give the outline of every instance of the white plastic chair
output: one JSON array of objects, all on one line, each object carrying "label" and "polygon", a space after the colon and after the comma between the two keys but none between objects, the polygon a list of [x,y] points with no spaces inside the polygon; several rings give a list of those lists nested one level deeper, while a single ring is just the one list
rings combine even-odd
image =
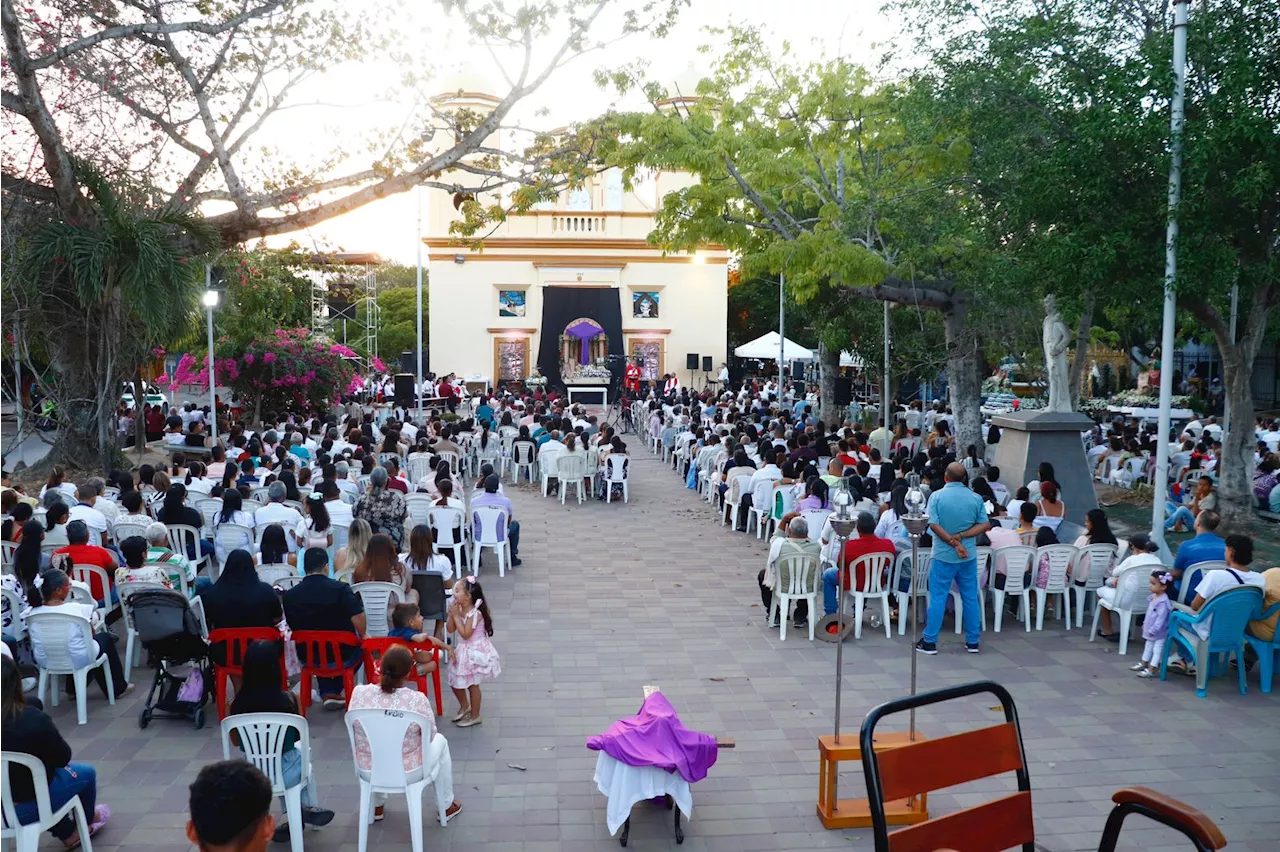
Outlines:
[{"label": "white plastic chair", "polygon": [[586,475],[586,468],[585,459],[581,456],[573,454],[562,454],[556,459],[560,494],[560,503],[564,505],[569,486],[573,486],[576,490],[577,500],[580,505],[585,501],[584,482]]},{"label": "white plastic chair", "polygon": [[305,578],[296,574],[291,576],[284,576],[276,578],[271,584],[274,588],[280,589],[282,591],[287,591],[302,582]]},{"label": "white plastic chair", "polygon": [[533,446],[527,442],[513,444],[512,451],[512,476],[511,482],[518,485],[522,473],[527,476],[528,481],[532,483],[534,476],[535,459]]},{"label": "white plastic chair", "polygon": [[88,564],[73,564],[70,574],[70,579],[86,584],[91,590],[94,584],[91,579],[96,578],[99,586],[103,591],[103,601],[99,604],[95,599],[95,606],[101,612],[104,619],[121,605],[111,600],[111,593],[112,585],[107,571],[98,565]]},{"label": "white plastic chair", "polygon": [[[92,845],[89,833],[89,820],[79,796],[73,796],[56,811],[52,808],[48,785],[42,781],[47,777],[46,768],[40,759],[28,753],[4,751],[0,753],[0,777],[4,782],[0,792],[2,800],[3,826],[0,830],[0,839],[15,839],[16,852],[37,852],[41,833],[50,830],[69,814],[74,816],[82,848],[87,852],[92,852]],[[15,765],[25,767],[35,781],[33,785],[36,797],[38,819],[25,825],[20,824],[12,791],[11,773]]]},{"label": "white plastic chair", "polygon": [[351,590],[361,598],[366,618],[366,635],[371,638],[382,638],[388,636],[390,628],[390,618],[389,611],[391,603],[398,604],[403,601],[403,589],[397,583],[370,581],[352,584]]},{"label": "white plastic chair", "polygon": [[1090,635],[1090,642],[1095,642],[1101,610],[1106,609],[1118,615],[1120,638],[1118,652],[1121,656],[1127,654],[1127,648],[1135,616],[1145,613],[1148,579],[1154,567],[1150,562],[1129,566],[1115,573],[1115,594],[1111,604],[1098,595]]},{"label": "white plastic chair", "polygon": [[431,506],[427,518],[427,525],[436,531],[436,545],[438,550],[449,549],[453,551],[453,565],[458,566],[462,565],[467,545],[465,533],[465,518],[463,512],[455,507],[441,506]]},{"label": "white plastic chair", "polygon": [[[899,606],[898,628],[900,636],[905,634],[906,620],[908,605],[917,606],[919,597],[928,600],[929,573],[931,566],[931,548],[922,548],[918,550],[919,560],[918,564],[912,566],[912,554],[910,550],[896,555],[891,590],[896,596]],[[901,581],[904,571],[910,579],[909,588],[902,591]]]},{"label": "white plastic chair", "polygon": [[419,493],[405,494],[406,513],[411,525],[424,524],[428,523],[429,515],[433,505],[433,501],[430,495]]},{"label": "white plastic chair", "polygon": [[555,478],[559,483],[558,464],[559,457],[564,451],[555,451],[542,456],[538,464],[539,472],[541,496],[547,497],[550,480]]},{"label": "white plastic chair", "polygon": [[989,584],[993,600],[994,624],[994,632],[1001,633],[1006,595],[1016,595],[1020,598],[1019,616],[1025,622],[1026,631],[1030,631],[1029,609],[1030,605],[1030,594],[1025,582],[1025,574],[1038,564],[1036,557],[1036,548],[1025,545],[1015,545],[992,549],[992,571],[995,575],[997,565],[1002,559],[1007,571],[1005,585],[1003,589],[997,587],[993,576]]},{"label": "white plastic chair", "polygon": [[447,459],[449,463],[449,468],[452,475],[457,476],[460,469],[460,457],[458,453],[451,451],[443,451],[438,454],[440,458]]},{"label": "white plastic chair", "polygon": [[823,529],[831,512],[827,510],[817,509],[803,511],[800,516],[805,520],[808,526],[808,536],[811,541],[820,542]]},{"label": "white plastic chair", "polygon": [[[115,704],[115,686],[106,655],[98,650],[89,619],[76,614],[51,611],[35,611],[27,616],[26,623],[39,669],[38,697],[44,703],[50,676],[72,675],[74,683],[77,706],[77,720],[79,725],[87,724],[87,680],[89,671],[102,666],[106,681],[108,700],[111,705]],[[78,668],[70,653],[70,639],[73,631],[81,631],[83,644],[93,657],[88,665]],[[53,706],[58,706],[59,690],[56,683],[51,698]]]},{"label": "white plastic chair", "polygon": [[145,538],[146,529],[150,522],[149,520],[138,522],[122,520],[115,523],[112,527],[112,538],[118,544],[128,538],[136,536]]},{"label": "white plastic chair", "polygon": [[6,542],[0,542],[0,564],[7,566],[12,565],[14,561],[14,555],[18,546],[17,542],[4,541]]},{"label": "white plastic chair", "polygon": [[[992,573],[991,547],[979,545],[976,549],[977,571],[977,596],[979,604],[980,624],[981,631],[985,631],[987,626],[986,607],[986,596],[987,588],[993,580]],[[962,632],[963,612],[963,604],[958,589],[953,586],[951,596],[954,603],[957,633]]]},{"label": "white plastic chair", "polygon": [[762,539],[772,508],[772,501],[773,489],[776,483],[771,480],[761,480],[752,490],[752,503],[748,511],[747,522],[748,532],[754,520],[758,540]]},{"label": "white plastic chair", "polygon": [[[849,569],[851,576],[851,588],[843,593],[853,599],[854,635],[856,640],[861,638],[862,619],[865,603],[871,599],[880,599],[883,611],[883,625],[888,639],[892,636],[892,622],[889,600],[890,589],[885,587],[885,577],[890,574],[895,561],[895,556],[887,553],[872,553],[862,555],[855,559]],[[864,573],[862,588],[858,586],[857,579],[860,566]]]},{"label": "white plastic chair", "polygon": [[[422,796],[426,786],[436,781],[440,771],[444,742],[434,749],[427,739],[432,726],[428,717],[413,711],[393,711],[372,708],[347,711],[345,718],[354,763],[356,752],[356,724],[369,743],[370,769],[364,770],[355,763],[355,772],[360,785],[360,799],[358,852],[367,852],[369,824],[374,820],[372,798],[375,793],[404,795],[409,816],[412,852],[423,852]],[[422,766],[406,773],[403,766],[402,749],[408,729],[414,723],[422,730]],[[437,802],[441,826],[447,825],[446,811],[452,802],[445,801],[441,786],[436,784]]]},{"label": "white plastic chair", "polygon": [[123,661],[123,669],[127,678],[132,671],[134,660],[134,651],[137,633],[134,627],[132,610],[128,603],[129,596],[141,591],[154,590],[165,590],[167,587],[160,583],[146,582],[123,582],[117,585],[117,591],[122,610],[127,632],[125,653]]},{"label": "white plastic chair", "polygon": [[430,454],[424,453],[411,453],[406,462],[406,471],[411,483],[417,483],[420,479],[431,476],[432,471]]},{"label": "white plastic chair", "polygon": [[259,580],[268,584],[273,585],[283,578],[296,577],[301,578],[296,567],[283,563],[274,563],[255,566],[255,570]]},{"label": "white plastic chair", "polygon": [[[231,760],[232,754],[231,731],[237,732],[244,759],[260,770],[270,780],[273,795],[284,797],[292,852],[304,852],[301,796],[302,790],[306,786],[314,800],[316,795],[309,740],[309,727],[306,719],[300,715],[281,713],[246,713],[227,716],[221,723],[221,737],[224,760]],[[301,758],[301,781],[293,787],[284,787],[282,761],[287,733],[291,729],[299,732],[295,746]]]},{"label": "white plastic chair", "polygon": [[1043,545],[1037,549],[1033,572],[1037,572],[1041,558],[1047,556],[1049,561],[1049,574],[1044,588],[1035,583],[1033,575],[1033,587],[1037,600],[1037,630],[1043,630],[1044,612],[1048,595],[1058,595],[1064,612],[1066,629],[1071,630],[1071,595],[1068,586],[1068,572],[1076,560],[1077,548],[1068,544]]},{"label": "white plastic chair", "polygon": [[735,530],[741,505],[742,489],[750,480],[750,474],[740,474],[730,478],[724,501],[724,505],[721,514],[721,525],[730,524],[731,531]]},{"label": "white plastic chair", "polygon": [[11,616],[11,625],[10,630],[14,638],[19,641],[26,636],[25,623],[21,615],[25,607],[18,593],[11,589],[0,587],[0,594]]},{"label": "white plastic chair", "polygon": [[253,530],[249,527],[243,525],[228,523],[222,523],[217,526],[214,535],[214,539],[220,551],[227,554],[236,549],[242,549],[252,554],[255,549],[255,539]]},{"label": "white plastic chair", "polygon": [[611,503],[613,485],[621,484],[625,504],[629,502],[628,470],[629,464],[629,457],[624,454],[613,453],[607,456],[604,486],[606,499],[606,503]]},{"label": "white plastic chair", "polygon": [[[170,549],[193,563],[197,574],[204,565],[209,561],[207,556],[202,555],[200,548],[200,530],[192,526],[179,524],[166,525]],[[191,552],[195,554],[194,558],[190,556]]]},{"label": "white plastic chair", "polygon": [[[1223,560],[1207,560],[1193,564],[1184,569],[1179,596],[1177,602],[1188,605],[1195,599],[1195,588],[1203,578],[1206,572],[1213,570],[1225,570],[1230,566]],[[1199,578],[1195,577],[1199,572]]]},{"label": "white plastic chair", "polygon": [[201,514],[203,521],[201,532],[204,537],[212,538],[216,518],[222,513],[222,498],[205,497],[195,500],[195,507]]},{"label": "white plastic chair", "polygon": [[[1096,590],[1102,586],[1115,560],[1118,550],[1117,546],[1112,544],[1096,544],[1079,548],[1076,558],[1071,570],[1071,585],[1077,628],[1082,627],[1085,610],[1090,592],[1096,595]],[[1081,577],[1085,578],[1084,584],[1080,586],[1079,581]]]},{"label": "white plastic chair", "polygon": [[785,641],[788,623],[790,619],[790,605],[797,600],[807,600],[809,607],[809,640],[813,642],[815,625],[819,578],[819,562],[816,554],[788,553],[779,556],[776,567],[778,581],[774,589],[769,616],[771,620],[779,616],[779,629],[780,641]]},{"label": "white plastic chair", "polygon": [[485,547],[493,549],[498,562],[500,577],[505,577],[506,564],[511,555],[510,549],[507,512],[500,507],[488,506],[477,506],[473,510],[472,574],[478,576],[482,558],[482,552]]}]

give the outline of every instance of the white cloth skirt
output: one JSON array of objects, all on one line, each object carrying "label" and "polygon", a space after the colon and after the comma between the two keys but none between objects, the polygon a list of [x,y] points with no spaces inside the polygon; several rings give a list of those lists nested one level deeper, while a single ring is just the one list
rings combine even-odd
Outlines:
[{"label": "white cloth skirt", "polygon": [[690,784],[678,774],[650,766],[635,767],[622,763],[601,750],[598,757],[594,780],[599,790],[608,798],[607,823],[610,834],[615,836],[630,815],[634,803],[669,794],[687,821],[691,816],[693,807]]}]

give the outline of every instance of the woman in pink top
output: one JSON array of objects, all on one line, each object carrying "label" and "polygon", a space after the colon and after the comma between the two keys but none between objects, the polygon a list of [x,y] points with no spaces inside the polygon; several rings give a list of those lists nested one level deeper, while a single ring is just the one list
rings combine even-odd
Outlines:
[{"label": "woman in pink top", "polygon": [[[408,647],[397,645],[387,650],[381,661],[381,677],[378,685],[368,684],[354,687],[347,710],[375,709],[412,711],[424,715],[429,723],[426,733],[427,744],[424,749],[422,728],[415,724],[409,725],[402,747],[403,766],[406,772],[419,771],[424,764],[424,755],[428,764],[439,764],[439,772],[434,782],[438,806],[443,807],[446,820],[460,812],[462,805],[454,798],[451,756],[446,739],[437,732],[434,719],[435,713],[424,693],[403,686],[413,669],[415,660]],[[371,768],[370,744],[361,726],[357,722],[354,733],[356,766],[364,771]],[[385,795],[375,794],[374,820],[383,819]]]}]

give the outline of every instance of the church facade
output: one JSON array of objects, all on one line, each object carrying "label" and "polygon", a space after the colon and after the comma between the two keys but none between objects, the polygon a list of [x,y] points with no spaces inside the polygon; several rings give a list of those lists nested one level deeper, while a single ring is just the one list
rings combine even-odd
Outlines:
[{"label": "church facade", "polygon": [[[551,387],[602,384],[619,358],[640,359],[645,380],[675,372],[683,385],[703,385],[705,357],[713,380],[727,354],[727,251],[713,246],[692,254],[666,254],[646,241],[664,194],[688,185],[689,176],[662,172],[626,191],[619,174],[613,170],[597,175],[586,187],[564,191],[556,202],[509,218],[475,248],[458,244],[449,234],[449,225],[458,215],[447,193],[432,192],[425,245],[429,262],[429,360],[433,372],[454,372],[464,379],[509,387],[541,374]],[[470,93],[467,109],[483,108],[489,96]],[[697,370],[687,369],[689,355],[698,355]]]}]

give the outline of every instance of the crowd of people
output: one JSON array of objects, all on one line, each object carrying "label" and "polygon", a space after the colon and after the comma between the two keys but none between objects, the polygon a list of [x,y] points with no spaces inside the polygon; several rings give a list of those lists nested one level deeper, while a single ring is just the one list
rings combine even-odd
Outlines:
[{"label": "crowd of people", "polygon": [[[664,449],[690,489],[702,490],[736,529],[777,524],[765,566],[756,576],[767,616],[776,590],[791,583],[778,566],[794,571],[793,554],[808,555],[817,565],[825,615],[837,612],[841,590],[878,588],[905,593],[911,591],[912,572],[889,569],[873,584],[863,575],[860,557],[881,552],[892,566],[913,546],[903,518],[909,514],[908,494],[917,488],[928,525],[918,545],[930,554],[928,608],[918,652],[936,655],[941,627],[955,590],[967,651],[979,653],[984,589],[1005,589],[1008,570],[1000,548],[1020,545],[1036,547],[1036,557],[1017,588],[1049,590],[1055,562],[1043,548],[1063,542],[1078,551],[1102,545],[1109,550],[1102,585],[1094,593],[1111,604],[1131,589],[1116,590],[1116,578],[1129,567],[1149,565],[1151,598],[1158,599],[1157,585],[1185,603],[1188,612],[1195,612],[1238,571],[1242,583],[1264,588],[1264,607],[1280,602],[1280,568],[1253,571],[1253,542],[1239,534],[1222,539],[1215,531],[1220,522],[1206,476],[1187,507],[1171,507],[1169,529],[1194,526],[1197,535],[1183,544],[1173,565],[1163,566],[1150,537],[1142,533],[1119,541],[1104,509],[1089,509],[1081,526],[1067,522],[1068,506],[1051,462],[1040,463],[1036,476],[1024,484],[1002,482],[1000,469],[972,446],[961,449],[955,438],[953,415],[943,404],[898,406],[890,424],[864,430],[853,424],[822,424],[813,415],[814,401],[806,397],[779,397],[768,385],[746,383],[738,393],[652,395],[640,405],[641,428],[654,447]],[[1116,422],[1083,437],[1106,448],[1134,441],[1140,452],[1153,450],[1154,431]],[[829,520],[837,489],[846,493],[856,528],[841,552]],[[1083,590],[1096,563],[1072,558],[1059,582]],[[1149,651],[1164,640],[1159,605],[1143,623]],[[1109,609],[1100,607],[1101,638],[1118,643],[1120,636]],[[1252,635],[1270,642],[1277,619],[1274,615],[1249,627]],[[792,616],[798,629],[811,617],[805,600],[799,600]],[[1225,562],[1228,572],[1192,570],[1196,562]],[[1137,672],[1146,678],[1161,661],[1148,655]],[[1221,435],[1212,418],[1203,427],[1206,439]],[[1000,428],[990,423],[987,438],[992,446],[1000,441]],[[1172,667],[1194,675],[1192,663],[1175,659]],[[1106,463],[1101,452],[1089,452],[1095,463]],[[979,565],[979,547],[993,556]]]}]

